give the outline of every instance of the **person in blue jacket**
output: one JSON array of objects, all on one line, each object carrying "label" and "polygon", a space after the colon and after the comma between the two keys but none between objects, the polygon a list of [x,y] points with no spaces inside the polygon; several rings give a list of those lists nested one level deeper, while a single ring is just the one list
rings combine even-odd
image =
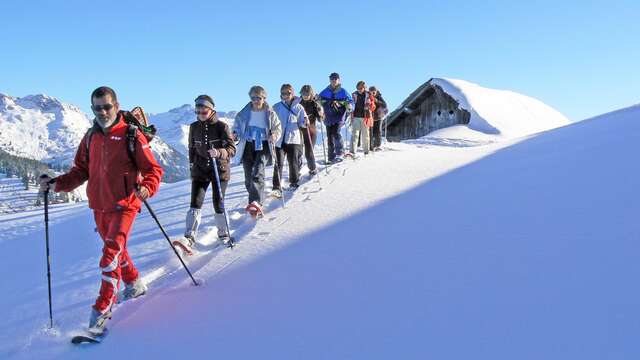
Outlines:
[{"label": "person in blue jacket", "polygon": [[339,74],[335,72],[329,75],[330,85],[321,92],[319,96],[325,115],[324,122],[327,130],[328,162],[338,162],[342,161],[343,152],[344,146],[342,137],[340,133],[340,129],[347,117],[347,114],[353,109],[353,101],[349,93],[341,87],[341,83]]}]

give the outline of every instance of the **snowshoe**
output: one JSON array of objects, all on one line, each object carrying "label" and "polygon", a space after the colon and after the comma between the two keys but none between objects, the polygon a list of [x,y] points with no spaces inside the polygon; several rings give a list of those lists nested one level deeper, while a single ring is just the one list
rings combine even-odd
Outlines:
[{"label": "snowshoe", "polygon": [[232,237],[231,238],[228,234],[218,235],[218,240],[224,245],[227,247],[232,248],[234,247],[235,243]]},{"label": "snowshoe", "polygon": [[103,339],[107,336],[108,332],[108,328],[104,328],[103,332],[99,335],[95,335],[91,333],[88,332],[85,334],[73,336],[71,340],[72,343],[77,345],[82,344],[97,344],[101,343]]},{"label": "snowshoe", "polygon": [[254,219],[259,219],[263,217],[263,211],[261,205],[254,201],[255,202],[250,203],[245,209]]},{"label": "snowshoe", "polygon": [[279,189],[273,189],[270,194],[271,197],[278,199],[282,198],[282,191]]},{"label": "snowshoe", "polygon": [[172,243],[176,249],[182,251],[182,253],[188,256],[190,256],[194,254],[193,248],[195,245],[195,241],[193,238],[185,236],[179,240],[176,240],[172,241]]}]

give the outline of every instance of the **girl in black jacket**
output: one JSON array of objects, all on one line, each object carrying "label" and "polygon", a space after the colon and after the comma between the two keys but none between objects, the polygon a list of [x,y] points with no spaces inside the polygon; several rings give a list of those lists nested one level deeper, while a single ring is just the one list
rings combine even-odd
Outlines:
[{"label": "girl in black jacket", "polygon": [[[215,212],[214,216],[219,239],[225,243],[229,241],[229,235],[227,231],[223,211],[222,204],[230,176],[230,160],[235,154],[236,150],[229,127],[226,123],[217,118],[213,100],[209,95],[200,95],[195,100],[197,121],[191,123],[189,128],[188,143],[190,170],[192,183],[191,190],[191,205],[186,217],[186,227],[183,244],[190,247],[194,245],[201,217],[201,209],[208,186],[212,183],[213,191],[213,204]],[[216,160],[222,197],[220,199],[213,167],[214,159]]]},{"label": "girl in black jacket", "polygon": [[323,108],[317,100],[316,94],[310,85],[305,85],[301,88],[300,93],[302,99],[300,103],[304,108],[310,124],[305,128],[300,129],[304,142],[304,151],[310,175],[316,175],[317,171],[313,149],[317,139],[316,121],[321,121],[324,117]]}]

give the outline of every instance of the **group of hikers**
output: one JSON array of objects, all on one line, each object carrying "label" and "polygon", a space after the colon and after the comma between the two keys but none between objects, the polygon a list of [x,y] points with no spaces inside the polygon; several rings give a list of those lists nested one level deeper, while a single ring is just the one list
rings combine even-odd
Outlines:
[{"label": "group of hikers", "polygon": [[[280,101],[271,107],[267,102],[267,92],[262,86],[253,86],[249,91],[250,102],[237,113],[232,127],[217,117],[213,98],[202,94],[195,99],[195,112],[197,120],[190,124],[188,138],[188,152],[191,180],[191,203],[187,212],[184,237],[178,241],[186,248],[192,248],[196,243],[202,208],[207,189],[211,183],[215,223],[220,243],[229,244],[231,240],[228,219],[224,210],[224,197],[231,176],[230,164],[243,164],[245,188],[248,193],[247,211],[254,217],[261,217],[265,196],[265,170],[268,165],[274,164],[271,195],[280,199],[283,195],[282,169],[286,158],[289,185],[285,190],[295,191],[298,187],[304,157],[311,177],[319,173],[313,151],[317,138],[317,123],[323,120],[327,135],[327,164],[343,161],[345,156],[357,157],[358,140],[365,155],[372,151],[380,150],[382,121],[387,112],[387,105],[376,87],[367,88],[364,81],[358,81],[355,92],[349,94],[341,85],[340,77],[336,72],[329,76],[330,84],[317,95],[311,85],[303,85],[297,97],[291,84],[283,84],[280,89]],[[40,177],[40,187],[42,191],[68,192],[88,181],[87,190],[89,206],[93,211],[97,231],[104,242],[100,264],[102,279],[98,297],[92,308],[89,324],[89,332],[96,335],[102,334],[114,304],[121,281],[125,284],[120,301],[145,295],[147,287],[141,279],[127,251],[127,242],[134,220],[144,201],[158,192],[163,170],[152,154],[147,137],[140,129],[133,126],[133,112],[121,111],[115,91],[103,85],[91,93],[91,107],[95,117],[92,127],[83,138],[77,150],[72,168],[65,174],[52,178],[45,174]],[[349,119],[351,135],[349,151],[345,152],[341,129]]]}]

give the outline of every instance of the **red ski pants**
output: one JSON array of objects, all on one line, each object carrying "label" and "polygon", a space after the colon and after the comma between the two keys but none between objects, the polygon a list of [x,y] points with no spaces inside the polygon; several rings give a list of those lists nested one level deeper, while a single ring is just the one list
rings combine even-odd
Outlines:
[{"label": "red ski pants", "polygon": [[94,216],[98,231],[104,243],[102,257],[99,264],[102,272],[101,286],[94,307],[97,311],[104,312],[111,308],[116,299],[117,293],[121,279],[126,283],[133,283],[138,277],[138,272],[133,263],[127,251],[127,240],[132,226],[137,213],[135,210],[123,210],[125,211],[107,212],[100,212],[94,211]]}]

